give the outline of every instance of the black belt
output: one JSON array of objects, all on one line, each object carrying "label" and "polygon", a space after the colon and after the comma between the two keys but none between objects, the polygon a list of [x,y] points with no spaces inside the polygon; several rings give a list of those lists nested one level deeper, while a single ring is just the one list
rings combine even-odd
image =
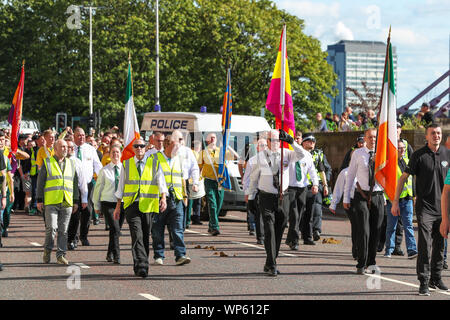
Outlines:
[{"label": "black belt", "polygon": [[[260,190],[259,193],[260,196],[270,196],[276,198],[278,198],[279,194],[270,193]],[[283,192],[283,195],[287,195],[287,192]]]},{"label": "black belt", "polygon": [[[374,191],[373,190],[372,195],[382,195],[385,193],[382,191]],[[363,190],[367,195],[371,193],[370,192],[365,190]]]},{"label": "black belt", "polygon": [[299,187],[289,186],[288,189],[300,190],[301,191],[305,189],[307,187]]}]

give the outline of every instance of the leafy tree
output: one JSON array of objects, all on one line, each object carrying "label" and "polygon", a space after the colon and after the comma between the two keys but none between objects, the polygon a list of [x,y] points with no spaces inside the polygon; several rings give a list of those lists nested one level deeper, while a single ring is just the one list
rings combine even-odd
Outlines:
[{"label": "leafy tree", "polygon": [[[300,125],[307,125],[316,112],[330,111],[330,97],[335,95],[334,87],[336,76],[326,61],[326,53],[321,50],[319,41],[303,33],[304,21],[278,8],[270,0],[180,0],[172,1],[160,0],[160,101],[163,111],[198,111],[201,105],[208,105],[208,112],[219,112],[226,83],[226,67],[231,64],[234,114],[259,114],[265,103],[276,58],[283,22],[287,25],[287,45],[294,105]],[[82,10],[81,30],[70,30],[66,24],[69,15],[65,12],[73,0],[8,0],[0,2],[0,84],[4,89],[0,94],[0,101],[9,104],[18,82],[22,59],[26,59],[24,116],[40,120],[42,129],[54,125],[54,115],[61,110],[71,116],[87,116],[89,112],[89,18],[87,10]],[[135,104],[138,115],[153,110],[155,95],[155,0],[96,0],[91,5],[98,7],[93,16],[93,52],[94,110],[100,110],[104,127],[115,125],[122,126],[128,58],[131,52]],[[1,108],[1,117],[7,116]]]}]

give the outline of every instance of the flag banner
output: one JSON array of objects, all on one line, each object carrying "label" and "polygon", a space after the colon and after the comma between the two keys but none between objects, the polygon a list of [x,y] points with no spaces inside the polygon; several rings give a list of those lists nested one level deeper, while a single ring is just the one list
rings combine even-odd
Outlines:
[{"label": "flag banner", "polygon": [[12,125],[11,132],[11,151],[8,156],[10,158],[17,152],[18,146],[18,138],[20,130],[20,124],[22,116],[23,93],[24,89],[24,75],[25,77],[24,63],[23,63],[21,71],[20,81],[14,95],[12,102],[11,107],[8,118],[8,122]]},{"label": "flag banner", "polygon": [[132,148],[133,144],[135,140],[140,139],[140,132],[137,119],[134,105],[132,83],[132,74],[131,61],[129,61],[128,74],[126,92],[126,99],[124,121],[124,148],[121,159],[122,162],[134,156],[135,154]]},{"label": "flag banner", "polygon": [[[276,129],[282,128],[283,113],[282,106],[284,106],[284,126],[283,130],[293,136],[295,135],[295,123],[291,90],[290,78],[288,64],[288,59],[286,45],[286,27],[284,26],[282,32],[278,54],[266,102],[266,108],[276,117]],[[285,143],[284,147],[288,147],[289,145]]]},{"label": "flag banner", "polygon": [[231,182],[230,178],[226,164],[226,153],[228,148],[231,124],[232,110],[232,103],[231,80],[231,72],[228,68],[227,75],[227,80],[226,91],[224,95],[223,105],[222,112],[222,146],[219,157],[218,176],[218,185],[225,189],[231,190]]},{"label": "flag banner", "polygon": [[380,113],[376,151],[375,164],[375,179],[384,189],[386,194],[391,201],[394,199],[397,185],[397,177],[398,155],[397,140],[396,99],[395,80],[392,55],[392,47],[388,38],[386,63],[384,75],[382,100]]}]

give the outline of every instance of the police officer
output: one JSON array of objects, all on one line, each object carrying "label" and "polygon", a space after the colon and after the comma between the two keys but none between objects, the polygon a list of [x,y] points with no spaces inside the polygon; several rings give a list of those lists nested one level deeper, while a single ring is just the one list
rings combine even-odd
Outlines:
[{"label": "police officer", "polygon": [[57,245],[58,249],[56,255],[58,264],[68,265],[69,263],[65,256],[67,249],[67,234],[70,218],[73,212],[77,210],[78,206],[77,202],[79,197],[78,186],[78,179],[74,161],[67,158],[67,145],[66,141],[59,139],[54,143],[54,156],[44,159],[44,163],[39,172],[37,184],[37,204],[38,210],[45,213],[46,234],[44,248],[43,263],[49,263],[51,258],[51,254],[54,244],[56,233],[58,233],[58,238]]},{"label": "police officer", "polygon": [[302,145],[312,156],[317,175],[319,178],[319,190],[317,193],[313,193],[313,184],[308,174],[309,185],[308,186],[308,191],[306,197],[306,210],[301,223],[301,230],[305,246],[306,245],[315,245],[314,241],[318,241],[320,238],[322,219],[322,204],[323,196],[329,196],[328,183],[326,182],[330,180],[331,172],[331,168],[327,161],[323,151],[319,149],[315,149],[316,140],[312,133],[308,133],[303,136]]},{"label": "police officer", "polygon": [[443,268],[444,252],[444,239],[440,233],[439,229],[442,218],[441,215],[441,196],[444,184],[444,180],[447,174],[450,158],[449,149],[440,146],[442,138],[442,131],[438,124],[431,124],[426,130],[426,137],[427,144],[413,153],[408,165],[398,181],[395,199],[392,204],[392,214],[397,217],[400,213],[399,204],[399,199],[406,181],[410,175],[416,175],[416,202],[415,206],[418,225],[418,254],[416,271],[420,282],[419,295],[430,296],[429,288],[438,289],[447,291],[448,289],[441,279],[441,273]]},{"label": "police officer", "polygon": [[[296,143],[292,137],[282,130],[271,130],[267,137],[268,149],[257,154],[258,160],[252,170],[250,178],[250,183],[247,193],[250,199],[259,189],[259,200],[258,204],[262,214],[264,223],[264,231],[265,235],[264,244],[267,256],[263,271],[269,276],[277,276],[278,272],[276,261],[281,243],[282,236],[287,223],[288,212],[289,208],[289,198],[286,192],[289,185],[289,164],[300,160],[306,155],[306,151],[302,147]],[[292,144],[294,151],[283,149],[283,164],[281,160],[280,140]],[[280,186],[282,180],[282,195],[280,197]]]},{"label": "police officer", "polygon": [[166,203],[167,189],[163,171],[157,158],[145,156],[145,141],[142,139],[136,139],[133,144],[133,150],[135,156],[124,161],[121,170],[119,184],[115,195],[117,199],[116,207],[113,214],[115,220],[119,220],[121,208],[122,198],[127,222],[129,225],[132,242],[132,250],[134,265],[133,269],[136,276],[145,278],[148,274],[149,235],[151,227],[151,214],[156,214],[161,210],[162,213],[166,208]]},{"label": "police officer", "polygon": [[[309,189],[314,196],[318,193],[319,181],[311,154],[307,153],[305,157],[295,163],[291,162],[289,166],[289,186],[288,190],[289,194],[289,224],[288,233],[286,239],[286,244],[293,250],[298,250],[299,234],[300,221],[306,208],[306,197]],[[302,142],[302,132],[296,132],[296,142],[301,145]],[[312,187],[308,188],[310,181],[312,182]]]},{"label": "police officer", "polygon": [[[350,210],[350,199],[351,191],[355,178],[357,179],[356,188],[352,205],[355,214],[357,227],[358,245],[357,252],[357,274],[365,274],[367,267],[376,267],[376,256],[380,230],[383,219],[383,214],[385,202],[384,194],[380,185],[374,181],[375,143],[376,145],[377,131],[375,128],[370,128],[365,131],[365,138],[366,146],[358,149],[354,150],[350,163],[345,184],[344,197],[344,209]],[[369,193],[373,185],[372,194]]]}]

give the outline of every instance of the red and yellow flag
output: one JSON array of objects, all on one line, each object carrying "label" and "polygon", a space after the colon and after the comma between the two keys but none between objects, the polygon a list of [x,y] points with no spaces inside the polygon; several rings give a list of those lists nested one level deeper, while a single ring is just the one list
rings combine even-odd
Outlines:
[{"label": "red and yellow flag", "polygon": [[24,64],[26,62],[23,62],[20,79],[18,86],[16,90],[13,98],[11,107],[8,118],[8,122],[12,125],[11,132],[11,152],[8,157],[11,158],[13,153],[14,155],[17,151],[18,147],[18,138],[20,129],[20,125],[22,114],[23,95],[24,87],[24,75],[25,77]]},{"label": "red and yellow flag", "polygon": [[384,188],[386,194],[391,201],[394,199],[397,185],[397,171],[398,161],[397,134],[396,105],[394,73],[392,54],[392,47],[389,38],[388,38],[386,63],[384,77],[382,101],[380,114],[376,152],[375,165],[375,178],[380,185]]}]

